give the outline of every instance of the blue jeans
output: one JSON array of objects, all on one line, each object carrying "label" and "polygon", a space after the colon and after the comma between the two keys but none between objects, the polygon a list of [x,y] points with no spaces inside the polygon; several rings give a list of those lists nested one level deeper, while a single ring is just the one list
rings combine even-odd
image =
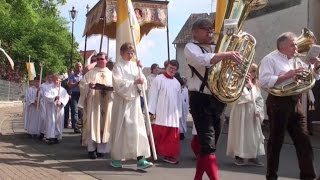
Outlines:
[{"label": "blue jeans", "polygon": [[66,105],[65,104],[64,111],[64,127],[68,127],[69,114],[70,112],[69,113],[70,108],[70,104],[69,101],[70,103],[70,99]]},{"label": "blue jeans", "polygon": [[75,128],[75,125],[78,120],[82,118],[82,114],[79,110],[78,112],[78,103],[80,95],[80,93],[78,92],[72,92],[71,95],[71,99],[69,101],[71,112],[71,116],[72,128]]}]

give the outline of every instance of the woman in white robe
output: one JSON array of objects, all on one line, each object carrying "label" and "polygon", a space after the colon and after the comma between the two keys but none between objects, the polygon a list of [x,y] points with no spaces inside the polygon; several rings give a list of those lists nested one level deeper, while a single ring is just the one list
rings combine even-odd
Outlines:
[{"label": "woman in white robe", "polygon": [[264,102],[259,88],[256,84],[256,76],[255,74],[257,67],[254,63],[249,70],[251,78],[252,79],[248,78],[248,82],[242,93],[240,97],[233,105],[230,116],[229,123],[228,138],[227,151],[227,155],[235,158],[235,164],[240,165],[246,165],[245,159],[248,159],[248,163],[253,165],[260,166],[264,166],[257,158],[257,156],[265,154],[264,145],[264,137],[261,128],[261,124],[264,118]]},{"label": "woman in white robe", "polygon": [[134,48],[130,43],[126,43],[121,46],[120,51],[122,58],[118,59],[113,68],[113,74],[114,100],[112,110],[112,115],[110,132],[111,154],[112,161],[110,165],[116,168],[122,168],[122,160],[133,159],[137,159],[137,165],[138,169],[144,169],[153,165],[144,159],[150,157],[150,148],[143,114],[142,114],[139,89],[142,84],[146,88],[146,79],[142,72],[139,76],[139,70],[136,62],[130,60],[134,57]]}]

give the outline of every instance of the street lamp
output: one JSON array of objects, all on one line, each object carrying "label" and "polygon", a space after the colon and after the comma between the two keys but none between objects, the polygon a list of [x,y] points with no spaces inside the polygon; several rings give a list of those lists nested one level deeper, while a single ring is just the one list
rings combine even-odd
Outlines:
[{"label": "street lamp", "polygon": [[70,64],[70,69],[72,66],[73,56],[73,52],[74,38],[73,40],[74,36],[73,34],[74,32],[74,23],[76,20],[77,15],[77,11],[75,9],[73,5],[72,10],[69,11],[70,21],[71,19],[72,25],[72,36],[71,49]]}]

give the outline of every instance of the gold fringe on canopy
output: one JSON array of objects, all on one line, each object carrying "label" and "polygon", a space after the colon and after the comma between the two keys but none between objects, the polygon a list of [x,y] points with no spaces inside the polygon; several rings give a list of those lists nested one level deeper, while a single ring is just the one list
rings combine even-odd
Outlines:
[{"label": "gold fringe on canopy", "polygon": [[[87,14],[86,24],[83,36],[101,35],[102,34],[107,36],[115,40],[116,36],[117,6],[117,1],[113,0],[100,0]],[[167,15],[167,7],[168,1],[161,1],[139,0],[134,0],[132,1],[140,26],[140,33],[141,37],[148,34],[152,29],[157,28],[162,28],[166,27]],[[104,17],[106,17],[105,26],[104,33],[103,30]]]}]

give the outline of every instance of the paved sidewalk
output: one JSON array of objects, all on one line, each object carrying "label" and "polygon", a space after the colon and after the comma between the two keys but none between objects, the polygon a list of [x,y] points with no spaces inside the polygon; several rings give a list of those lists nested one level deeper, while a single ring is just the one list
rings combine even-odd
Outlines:
[{"label": "paved sidewalk", "polygon": [[90,176],[69,167],[40,153],[31,147],[29,146],[19,145],[21,140],[22,139],[17,138],[13,130],[13,125],[12,127],[14,121],[22,121],[22,116],[21,112],[22,108],[21,105],[17,104],[10,107],[2,107],[0,113],[0,133],[1,131],[0,140],[0,179],[7,180],[30,180],[35,180],[33,179],[42,180],[55,180],[59,179],[63,180],[94,179]]},{"label": "paved sidewalk", "polygon": [[[17,106],[6,109],[0,108],[0,128],[2,135],[0,135],[0,179],[17,179],[21,180],[28,179],[40,179],[91,180],[95,179],[108,180],[165,180],[169,179],[180,180],[187,180],[192,179],[195,172],[195,159],[191,151],[190,144],[191,138],[190,134],[191,130],[189,125],[187,136],[185,140],[181,142],[181,157],[179,165],[169,165],[159,160],[154,162],[154,167],[143,171],[136,171],[136,166],[135,161],[130,161],[121,169],[114,169],[108,165],[111,161],[109,156],[103,159],[92,160],[87,158],[87,153],[86,148],[80,146],[80,138],[79,134],[74,134],[72,129],[65,129],[63,138],[60,144],[50,145],[31,138],[26,134],[23,128],[22,111],[22,107]],[[227,140],[227,126],[225,126],[223,133],[219,142],[219,147],[217,151],[217,155],[219,164],[219,172],[220,180],[261,180],[265,179],[265,167],[260,167],[244,166],[240,167],[233,164],[233,160],[225,155]],[[294,148],[287,136],[282,149],[279,170],[279,180],[291,180],[298,179],[299,175],[299,170]],[[312,142],[314,147],[315,161],[316,168],[320,173],[320,136],[312,136]],[[265,164],[265,156],[260,158]],[[205,180],[209,178],[204,177]]]}]

